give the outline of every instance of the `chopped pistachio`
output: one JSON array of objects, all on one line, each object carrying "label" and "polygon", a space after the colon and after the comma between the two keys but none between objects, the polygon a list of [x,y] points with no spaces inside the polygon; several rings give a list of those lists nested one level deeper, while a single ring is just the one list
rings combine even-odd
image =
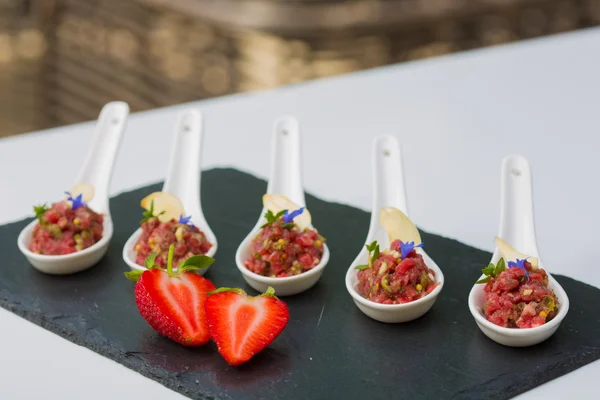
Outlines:
[{"label": "chopped pistachio", "polygon": [[544,296],[542,303],[544,307],[547,311],[548,312],[554,311],[555,307],[556,307],[555,302],[553,297],[549,296]]},{"label": "chopped pistachio", "polygon": [[45,228],[52,236],[58,239],[59,238],[62,236],[62,231],[58,224],[48,224]]},{"label": "chopped pistachio", "polygon": [[[422,271],[420,284],[421,288],[426,287],[427,287],[428,283],[429,283],[428,274],[426,271]],[[420,290],[422,289],[417,289]]]},{"label": "chopped pistachio", "polygon": [[389,275],[387,275],[382,278],[381,283],[382,288],[388,293],[391,293],[392,291],[390,286],[389,285]]}]

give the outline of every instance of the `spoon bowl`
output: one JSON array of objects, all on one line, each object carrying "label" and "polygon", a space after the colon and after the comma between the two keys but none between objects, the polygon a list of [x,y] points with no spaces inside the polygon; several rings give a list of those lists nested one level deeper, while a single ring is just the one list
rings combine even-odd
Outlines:
[{"label": "spoon bowl", "polygon": [[[539,258],[539,254],[535,234],[531,170],[529,164],[523,156],[510,156],[503,159],[501,171],[501,217],[499,237],[506,241],[517,250],[532,257]],[[484,284],[475,284],[470,292],[468,300],[469,308],[478,326],[485,335],[499,344],[512,347],[522,347],[534,345],[542,342],[554,334],[569,310],[569,300],[567,294],[558,282],[547,271],[549,288],[553,290],[558,299],[559,307],[557,314],[552,320],[538,327],[521,329],[501,327],[487,320],[482,312],[485,300]],[[494,265],[501,257],[500,250],[496,248],[492,257],[491,261]],[[543,262],[539,259],[539,267],[543,269]]]},{"label": "spoon bowl", "polygon": [[17,241],[19,249],[25,256],[32,266],[40,271],[48,274],[63,275],[75,273],[91,267],[97,263],[105,254],[113,234],[113,224],[110,214],[108,198],[108,192],[115,160],[120,144],[129,111],[128,105],[123,102],[111,102],[104,106],[99,116],[88,155],[77,179],[76,184],[83,183],[92,185],[95,190],[94,196],[87,205],[96,212],[104,215],[103,231],[102,238],[96,243],[89,247],[74,253],[63,255],[47,255],[37,254],[29,250],[34,228],[39,221],[34,220],[21,231]]},{"label": "spoon bowl", "polygon": [[[389,248],[391,244],[387,233],[380,223],[379,214],[383,207],[394,207],[408,215],[402,166],[401,149],[397,139],[391,136],[380,136],[374,140],[372,151],[373,175],[373,202],[370,226],[365,244],[377,241],[382,249]],[[439,284],[432,292],[417,300],[402,304],[382,304],[374,302],[365,298],[357,292],[356,288],[358,284],[358,272],[354,267],[368,263],[368,252],[364,246],[347,271],[345,279],[346,287],[358,308],[366,315],[378,321],[388,323],[397,323],[410,321],[420,317],[430,310],[444,285],[444,276],[438,265],[420,248],[415,249],[418,254],[422,255],[427,266],[435,272],[435,281]]]},{"label": "spoon bowl", "polygon": [[[198,111],[191,109],[182,112],[179,116],[176,126],[174,141],[170,157],[170,165],[162,191],[176,196],[184,206],[184,212],[192,217],[190,221],[201,231],[205,234],[207,239],[212,245],[205,255],[212,257],[217,253],[217,239],[207,222],[203,213],[200,200],[202,145],[203,140],[201,115]],[[145,267],[136,263],[135,246],[143,231],[139,227],[129,238],[123,248],[122,258],[132,270],[145,270]],[[206,268],[199,271],[199,275],[203,275],[210,269]]]},{"label": "spoon bowl", "polygon": [[[302,181],[301,158],[301,138],[298,121],[293,117],[282,118],[275,122],[272,137],[271,174],[267,189],[267,194],[281,194],[300,206],[305,206],[305,199]],[[251,244],[254,237],[260,233],[262,225],[267,222],[263,215],[268,211],[264,207],[257,223],[240,245],[236,252],[236,264],[249,286],[262,293],[270,286],[274,288],[277,296],[287,296],[297,294],[310,288],[318,282],[329,260],[330,253],[328,247],[324,243],[324,252],[319,264],[310,270],[294,276],[278,278],[266,277],[255,273],[246,268],[243,262],[251,256]],[[311,224],[310,229],[314,229]]]}]

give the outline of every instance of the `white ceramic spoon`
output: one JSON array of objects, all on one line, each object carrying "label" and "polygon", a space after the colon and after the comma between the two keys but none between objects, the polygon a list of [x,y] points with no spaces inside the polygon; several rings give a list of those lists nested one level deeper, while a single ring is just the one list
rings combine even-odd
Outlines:
[{"label": "white ceramic spoon", "polygon": [[[297,205],[305,206],[305,199],[302,181],[301,156],[301,138],[298,121],[293,117],[283,117],[275,122],[272,136],[271,157],[271,174],[267,189],[267,194],[282,194]],[[263,209],[256,225],[240,245],[236,253],[236,263],[244,278],[251,287],[262,293],[266,291],[269,286],[273,287],[277,296],[284,296],[296,294],[305,291],[317,283],[329,259],[329,249],[325,243],[323,256],[319,264],[309,271],[290,277],[276,278],[266,277],[250,271],[244,265],[244,261],[250,257],[252,239],[260,233],[260,228],[267,220],[263,217],[267,210]]]},{"label": "white ceramic spoon", "polygon": [[[202,133],[202,116],[197,110],[186,110],[179,115],[174,136],[174,141],[170,156],[170,162],[167,177],[161,190],[176,196],[183,204],[185,216],[191,216],[191,222],[203,232],[208,240],[213,245],[205,255],[213,257],[217,250],[217,239],[207,223],[202,210],[200,198],[200,188],[203,134]],[[138,265],[135,261],[135,254],[134,247],[141,234],[141,228],[138,228],[127,241],[123,249],[123,259],[131,269],[145,270],[144,266]],[[202,276],[208,271],[207,267],[199,272]]]},{"label": "white ceramic spoon", "polygon": [[[381,225],[379,218],[381,209],[385,207],[395,207],[408,216],[402,166],[401,149],[397,139],[391,136],[382,136],[374,139],[372,151],[373,199],[370,225],[365,245],[377,240],[382,250],[390,247],[390,241],[387,233]],[[366,299],[358,293],[356,289],[358,282],[356,266],[368,263],[368,252],[364,246],[361,251],[348,270],[345,279],[347,289],[359,309],[368,316],[381,322],[392,323],[406,322],[420,317],[426,313],[433,305],[444,284],[444,276],[437,264],[420,248],[416,248],[417,252],[422,255],[427,266],[436,272],[436,282],[440,283],[433,291],[423,298],[404,304],[380,304]]]},{"label": "white ceramic spoon", "polygon": [[[532,178],[529,164],[523,156],[510,156],[503,159],[501,171],[501,211],[499,237],[512,246],[516,250],[529,256],[539,258],[535,232],[532,189]],[[566,293],[557,281],[548,273],[549,286],[557,296],[559,303],[559,310],[556,316],[549,322],[539,327],[525,329],[509,328],[500,327],[486,320],[482,312],[485,301],[484,284],[475,284],[470,292],[468,301],[470,310],[474,317],[477,324],[484,334],[498,343],[508,346],[519,347],[535,345],[549,338],[558,328],[568,311],[569,307],[569,300]],[[499,249],[496,248],[490,262],[496,264],[501,257]],[[541,260],[538,267],[543,268]],[[515,260],[505,260],[506,262]]]},{"label": "white ceramic spoon", "polygon": [[85,183],[94,186],[94,196],[87,205],[96,212],[104,214],[103,235],[101,239],[93,245],[80,251],[66,255],[47,255],[35,254],[29,250],[29,246],[37,219],[28,224],[21,232],[18,238],[18,246],[21,251],[35,268],[45,273],[60,275],[75,273],[86,269],[97,263],[105,254],[113,234],[113,223],[110,215],[109,204],[109,188],[112,175],[112,171],[130,109],[125,102],[112,102],[105,105],[100,113],[92,140],[92,144],[75,184]]}]

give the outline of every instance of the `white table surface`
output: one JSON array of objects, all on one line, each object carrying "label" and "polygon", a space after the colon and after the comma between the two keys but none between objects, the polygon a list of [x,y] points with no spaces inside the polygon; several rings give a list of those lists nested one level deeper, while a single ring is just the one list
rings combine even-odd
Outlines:
[{"label": "white table surface", "polygon": [[[368,210],[370,206],[370,143],[377,134],[395,134],[402,143],[411,218],[424,230],[454,238],[482,249],[492,250],[499,219],[499,169],[502,156],[519,152],[531,161],[534,178],[535,213],[540,252],[548,270],[600,285],[600,268],[596,268],[600,195],[598,183],[600,137],[598,133],[600,114],[600,28],[583,31],[364,72],[261,93],[245,94],[193,103],[205,116],[205,167],[234,166],[262,177],[268,177],[269,140],[273,119],[285,114],[294,114],[300,119],[304,138],[304,179],[307,190],[327,200],[341,201]],[[181,396],[110,360],[67,341],[0,308],[0,399],[56,398],[86,400],[113,398],[175,399]],[[31,205],[61,197],[62,190],[71,186],[89,144],[93,124],[86,123],[0,140],[0,224],[32,215]],[[163,179],[168,148],[176,115],[183,105],[131,115],[111,183],[114,194]],[[524,399],[556,399],[567,396],[590,400],[600,372],[600,362],[596,362],[520,396]],[[48,178],[39,178],[48,165],[62,174]]]}]

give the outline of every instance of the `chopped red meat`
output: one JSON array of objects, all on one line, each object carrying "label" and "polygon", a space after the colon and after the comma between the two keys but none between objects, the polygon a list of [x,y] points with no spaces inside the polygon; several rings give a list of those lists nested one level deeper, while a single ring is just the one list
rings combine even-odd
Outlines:
[{"label": "chopped red meat", "polygon": [[302,231],[294,224],[284,224],[282,218],[263,227],[260,233],[252,240],[252,255],[243,263],[250,271],[264,276],[275,277],[286,277],[300,274],[310,270],[319,264],[323,254],[325,239],[314,229],[306,229]]},{"label": "chopped red meat", "polygon": [[167,222],[160,222],[157,217],[153,217],[141,223],[142,233],[135,246],[136,258],[136,263],[143,266],[146,259],[152,252],[156,254],[155,264],[164,267],[167,265],[169,247],[173,244],[175,245],[174,249],[173,266],[176,267],[179,263],[192,256],[206,254],[213,245],[207,239],[205,234],[196,227],[185,224],[181,224],[174,219]]},{"label": "chopped red meat", "polygon": [[483,311],[487,320],[499,326],[513,328],[530,328],[540,326],[553,319],[556,315],[559,305],[557,297],[548,286],[548,277],[546,271],[540,268],[534,270],[531,264],[525,260],[524,265],[530,278],[528,278],[524,269],[514,266],[506,269],[496,276],[491,278],[484,288],[486,295],[486,300]]},{"label": "chopped red meat", "polygon": [[52,255],[63,255],[73,253],[89,247],[96,243],[102,238],[103,230],[103,216],[95,212],[85,205],[84,205],[73,210],[71,204],[67,201],[61,201],[54,204],[47,210],[41,216],[39,223],[34,228],[32,240],[29,246],[29,250],[37,254]]},{"label": "chopped red meat", "polygon": [[422,256],[413,250],[402,260],[401,257],[400,240],[395,240],[390,248],[385,250],[372,262],[372,266],[358,271],[358,281],[357,292],[369,300],[383,304],[402,304],[417,300],[428,294],[440,284],[435,282],[435,271],[427,267]]}]

